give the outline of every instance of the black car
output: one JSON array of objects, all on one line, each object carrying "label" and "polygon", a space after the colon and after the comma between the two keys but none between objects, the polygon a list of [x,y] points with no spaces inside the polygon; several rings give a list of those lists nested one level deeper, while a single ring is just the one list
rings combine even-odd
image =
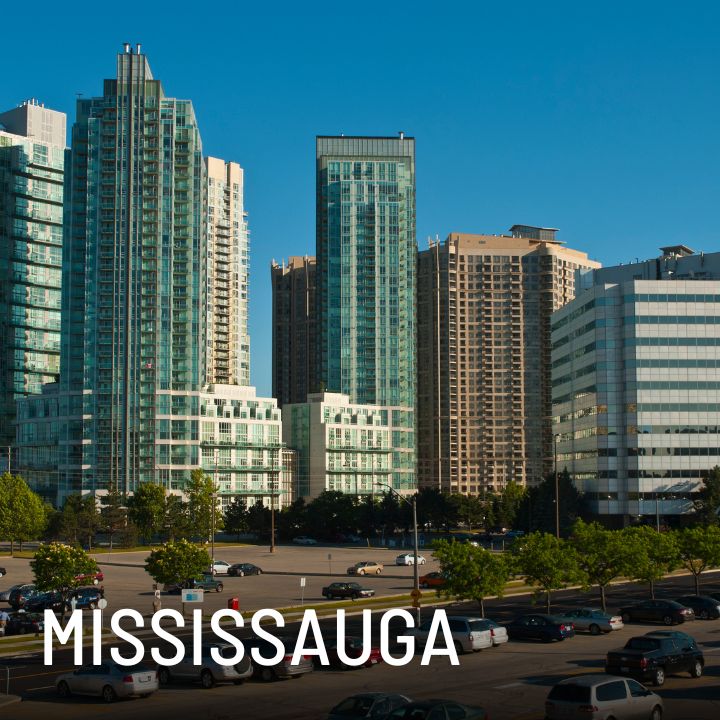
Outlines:
[{"label": "black car", "polygon": [[505,626],[510,639],[536,639],[548,642],[555,640],[562,640],[575,636],[573,623],[560,620],[551,615],[541,614],[530,614],[515,618],[512,622]]},{"label": "black car", "polygon": [[375,591],[370,589],[364,588],[355,582],[334,582],[322,589],[322,595],[328,599],[343,599],[347,598],[354,599],[370,597],[374,596]]},{"label": "black car", "polygon": [[638,621],[663,622],[666,626],[696,619],[692,609],[672,600],[646,600],[646,601],[622,608],[620,612],[623,622]]},{"label": "black car", "polygon": [[11,612],[5,628],[5,635],[16,635],[33,634],[38,635],[43,632],[44,624],[44,619],[43,614],[23,612]]},{"label": "black car", "polygon": [[367,692],[351,696],[343,700],[330,711],[327,720],[361,720],[370,719],[379,720],[392,711],[411,702],[409,698],[402,695],[377,692]]},{"label": "black car", "polygon": [[241,577],[249,575],[259,575],[263,573],[261,568],[251,563],[238,563],[230,565],[226,574],[229,576],[236,576]]},{"label": "black car", "polygon": [[720,600],[714,598],[706,595],[688,595],[677,598],[677,601],[684,606],[690,608],[694,611],[696,617],[702,619],[716,619],[720,618]]},{"label": "black car", "polygon": [[452,718],[452,720],[487,720],[487,714],[485,710],[479,707],[472,707],[448,700],[433,700],[413,702],[396,709],[385,716],[385,720],[433,720],[441,718]]},{"label": "black car", "polygon": [[38,594],[35,584],[23,584],[13,588],[10,593],[7,601],[10,606],[15,609],[20,609],[24,607],[28,599]]},{"label": "black car", "polygon": [[62,612],[67,606],[62,594],[56,591],[50,591],[36,594],[26,600],[23,609],[29,612],[41,613],[47,609],[51,610],[56,613]]}]

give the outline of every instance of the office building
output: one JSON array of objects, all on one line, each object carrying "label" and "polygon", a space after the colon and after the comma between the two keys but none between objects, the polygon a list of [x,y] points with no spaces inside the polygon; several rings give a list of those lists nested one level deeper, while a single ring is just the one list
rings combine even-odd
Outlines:
[{"label": "office building", "polygon": [[669,246],[658,259],[581,273],[579,297],[557,312],[552,318],[553,404],[559,468],[566,468],[592,511],[610,526],[621,526],[644,518],[654,525],[691,510],[704,473],[720,463],[720,253],[696,254],[686,246]]},{"label": "office building", "polygon": [[59,372],[64,156],[65,148],[66,116],[32,100],[0,115],[0,275],[3,279],[0,292],[0,447],[0,468],[5,469],[14,454],[16,399],[40,393],[43,385],[55,381]]},{"label": "office building", "polygon": [[280,264],[273,261],[271,268],[272,296],[272,395],[276,398],[280,407],[290,403],[301,403],[306,401],[308,394],[319,390],[316,369],[316,319],[315,298],[316,262],[314,257],[293,257]]},{"label": "office building", "polygon": [[418,469],[420,485],[445,491],[475,494],[500,491],[509,482],[537,484],[552,467],[552,451],[550,363],[550,314],[575,297],[575,270],[599,266],[585,254],[566,247],[556,237],[556,229],[514,225],[510,235],[478,235],[451,233],[444,243],[436,242],[418,256]]},{"label": "office building", "polygon": [[393,440],[393,487],[399,491],[411,491],[416,487],[415,464],[415,280],[416,258],[415,219],[415,140],[400,133],[398,137],[318,137],[316,143],[316,255],[317,363],[319,384],[329,392],[347,395],[352,403],[391,407],[404,431]]}]

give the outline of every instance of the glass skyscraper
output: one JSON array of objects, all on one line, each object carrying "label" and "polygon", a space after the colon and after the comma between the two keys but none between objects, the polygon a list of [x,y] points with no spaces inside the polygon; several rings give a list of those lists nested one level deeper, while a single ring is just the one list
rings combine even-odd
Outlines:
[{"label": "glass skyscraper", "polygon": [[317,356],[318,377],[323,390],[346,394],[353,403],[392,407],[394,426],[399,428],[392,439],[394,454],[392,484],[398,489],[409,490],[415,488],[415,277],[416,255],[415,220],[415,139],[401,134],[397,137],[318,137],[316,141],[316,223],[317,286],[316,297],[318,347]]},{"label": "glass skyscraper", "polygon": [[5,467],[15,439],[16,399],[41,392],[42,385],[56,381],[59,372],[60,342],[60,300],[63,208],[63,181],[66,123],[65,114],[47,108],[32,99],[0,115],[0,278],[0,432],[0,467]]}]

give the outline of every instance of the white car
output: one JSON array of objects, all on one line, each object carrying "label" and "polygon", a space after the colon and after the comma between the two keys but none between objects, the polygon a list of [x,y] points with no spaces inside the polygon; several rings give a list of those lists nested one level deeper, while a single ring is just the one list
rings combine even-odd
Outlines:
[{"label": "white car", "polygon": [[114,662],[105,660],[100,666],[88,665],[79,667],[72,672],[63,674],[58,677],[55,684],[58,695],[63,698],[67,698],[74,694],[81,695],[94,695],[102,697],[106,702],[112,702],[120,698],[135,696],[146,697],[158,690],[158,680],[156,671],[141,664],[130,667],[121,666]]},{"label": "white car", "polygon": [[230,564],[225,561],[219,560],[215,560],[212,566],[213,575],[227,575]]},{"label": "white car", "polygon": [[299,536],[294,538],[292,542],[299,545],[316,545],[318,541],[313,538],[306,536]]},{"label": "white car", "polygon": [[490,619],[480,617],[472,618],[480,623],[479,627],[490,630],[493,647],[502,644],[507,643],[509,638],[505,627]]},{"label": "white car", "polygon": [[[414,565],[414,553],[406,553],[397,556],[395,560],[395,564],[399,566],[403,566]],[[418,554],[418,565],[422,565],[426,564],[426,559],[422,556]]]},{"label": "white car", "polygon": [[[448,616],[447,620],[456,649],[459,654],[477,651],[494,646],[491,630],[484,619],[465,616]],[[424,644],[428,637],[432,621],[428,619],[418,627],[410,629],[409,633],[417,638],[420,644]],[[439,632],[435,642],[438,646],[442,641],[443,635]]]}]

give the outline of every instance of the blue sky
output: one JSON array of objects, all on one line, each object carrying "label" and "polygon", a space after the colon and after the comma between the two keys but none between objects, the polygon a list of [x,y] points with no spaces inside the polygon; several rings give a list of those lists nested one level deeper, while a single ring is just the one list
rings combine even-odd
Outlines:
[{"label": "blue sky", "polygon": [[0,85],[0,109],[8,109],[31,95],[74,118],[75,94],[101,95],[103,78],[114,76],[115,56],[123,41],[140,42],[168,95],[193,100],[206,153],[239,162],[246,169],[246,200],[251,232],[251,319],[252,379],[261,393],[270,394],[270,260],[314,251],[314,139],[316,134],[393,134],[400,130],[417,137],[417,233],[421,248],[429,235],[445,238],[450,231],[502,233],[516,222],[559,227],[561,239],[607,265],[656,255],[658,246],[681,242],[706,252],[719,250],[716,212],[720,191],[719,6],[712,2],[529,2],[339,3],[159,3],[130,1],[119,3],[32,3],[32,17],[19,2],[3,8],[3,79]]}]

